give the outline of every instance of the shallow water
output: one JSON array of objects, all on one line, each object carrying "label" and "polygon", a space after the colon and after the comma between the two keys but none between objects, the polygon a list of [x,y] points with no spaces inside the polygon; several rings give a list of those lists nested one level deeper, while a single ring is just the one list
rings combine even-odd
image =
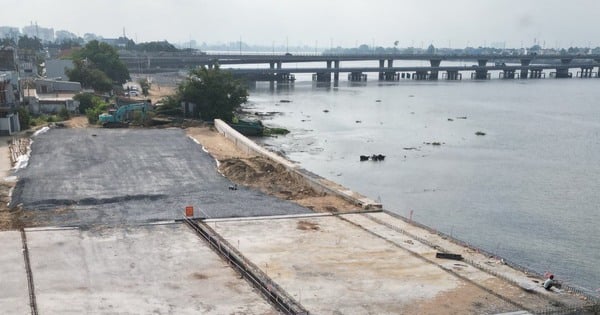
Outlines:
[{"label": "shallow water", "polygon": [[[289,135],[264,140],[265,144],[302,164],[305,168],[382,202],[386,209],[407,216],[413,210],[413,219],[541,273],[551,271],[559,279],[597,291],[600,286],[600,180],[600,79],[543,79],[539,80],[444,81],[430,82],[404,81],[393,83],[370,82],[359,85],[341,82],[338,88],[318,88],[308,81],[297,81],[292,87],[270,90],[268,84],[260,84],[251,93],[248,112],[274,113],[264,117],[266,125],[282,126],[291,130]],[[384,162],[359,162],[359,155],[386,154]],[[440,146],[426,145],[432,142],[441,142]],[[485,132],[483,136],[475,135],[477,131]]]}]

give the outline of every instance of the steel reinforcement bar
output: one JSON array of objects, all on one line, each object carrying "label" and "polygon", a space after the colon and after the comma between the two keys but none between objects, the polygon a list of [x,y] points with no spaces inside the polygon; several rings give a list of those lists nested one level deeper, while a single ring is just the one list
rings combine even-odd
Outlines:
[{"label": "steel reinforcement bar", "polygon": [[231,265],[248,281],[255,287],[274,305],[284,314],[289,314],[308,315],[309,313],[304,307],[286,292],[255,265],[247,259],[238,251],[204,222],[184,217],[183,221],[193,230],[199,235],[222,257]]}]

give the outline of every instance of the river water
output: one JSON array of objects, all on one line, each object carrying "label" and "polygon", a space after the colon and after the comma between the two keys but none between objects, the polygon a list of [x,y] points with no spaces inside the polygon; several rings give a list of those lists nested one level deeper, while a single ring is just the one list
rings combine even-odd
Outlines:
[{"label": "river water", "polygon": [[[245,107],[248,112],[270,113],[262,118],[266,125],[289,128],[291,134],[263,140],[263,144],[297,162],[307,169],[381,202],[386,209],[417,221],[541,273],[552,272],[558,279],[600,293],[600,79],[563,79],[463,81],[424,81],[377,82],[370,73],[370,81],[359,85],[343,81],[336,87],[317,88],[308,77],[302,77],[292,86],[271,90],[267,82],[250,91],[250,101]],[[387,157],[381,162],[359,162],[359,155],[383,154]],[[440,142],[439,146],[427,143]],[[486,135],[475,135],[479,131]]]}]

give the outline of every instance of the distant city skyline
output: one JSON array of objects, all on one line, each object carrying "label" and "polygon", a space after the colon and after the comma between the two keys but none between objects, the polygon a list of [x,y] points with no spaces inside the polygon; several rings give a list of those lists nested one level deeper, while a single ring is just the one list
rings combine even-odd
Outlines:
[{"label": "distant city skyline", "polygon": [[5,0],[5,6],[12,9],[0,11],[0,26],[13,26],[21,29],[32,24],[72,32],[81,37],[88,32],[107,38],[115,38],[125,35],[137,42],[166,40],[177,45],[194,39],[198,44],[239,42],[267,46],[309,46],[320,50],[338,46],[353,47],[363,44],[374,46],[393,47],[396,40],[399,47],[425,48],[430,44],[439,47],[459,48],[484,46],[513,48],[528,47],[537,44],[545,48],[584,47],[600,47],[600,39],[595,35],[599,25],[600,0],[531,0],[527,1],[509,0],[456,0],[452,1],[420,0],[329,0],[325,1],[313,0],[208,0],[204,1],[184,0],[158,0],[149,2],[140,0],[91,0],[87,1],[61,0],[60,4],[39,0]]}]

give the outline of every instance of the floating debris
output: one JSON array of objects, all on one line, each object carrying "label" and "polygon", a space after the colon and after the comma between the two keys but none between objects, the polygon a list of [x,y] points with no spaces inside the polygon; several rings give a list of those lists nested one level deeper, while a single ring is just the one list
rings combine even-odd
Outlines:
[{"label": "floating debris", "polygon": [[417,150],[417,148],[415,147],[404,147],[403,150]]},{"label": "floating debris", "polygon": [[361,120],[357,120],[354,122],[358,123],[362,123],[362,121]]},{"label": "floating debris", "polygon": [[456,117],[456,119],[463,119],[463,120],[468,118],[466,117],[468,116],[459,116],[461,117]]},{"label": "floating debris", "polygon": [[486,134],[486,133],[481,131],[477,131],[476,133],[475,131],[475,135],[480,136],[485,136]]},{"label": "floating debris", "polygon": [[451,118],[448,118],[447,120],[452,122],[453,121],[455,120]]},{"label": "floating debris", "polygon": [[415,97],[415,96],[411,94],[409,95],[407,96],[409,97]]},{"label": "floating debris", "polygon": [[380,99],[376,99],[378,100],[375,100],[375,102],[379,102],[378,103],[382,101]]},{"label": "floating debris", "polygon": [[322,111],[325,113],[329,113],[329,110],[326,109]]},{"label": "floating debris", "polygon": [[428,145],[439,146],[443,143],[437,142],[424,142],[424,144]]},{"label": "floating debris", "polygon": [[360,157],[359,157],[361,162],[364,161],[372,160],[373,161],[384,161],[386,156],[381,154],[374,154],[370,156],[366,155],[360,155]]},{"label": "floating debris", "polygon": [[293,101],[284,99],[279,101],[282,103],[290,103]]}]

